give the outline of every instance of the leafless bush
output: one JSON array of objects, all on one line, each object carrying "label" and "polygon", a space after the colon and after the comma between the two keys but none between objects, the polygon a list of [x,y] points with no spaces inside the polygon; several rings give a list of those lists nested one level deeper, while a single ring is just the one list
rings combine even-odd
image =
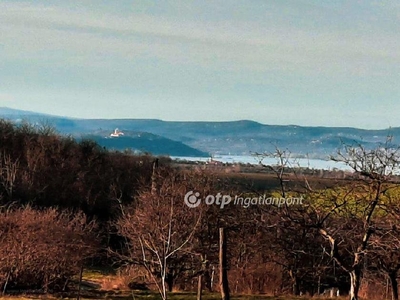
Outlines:
[{"label": "leafless bush", "polygon": [[65,289],[71,277],[79,273],[80,268],[86,258],[88,258],[94,254],[96,248],[95,227],[95,222],[88,222],[82,213],[61,212],[53,208],[47,209],[41,211],[35,210],[29,207],[0,212],[0,286],[4,289],[40,289],[44,291]]}]

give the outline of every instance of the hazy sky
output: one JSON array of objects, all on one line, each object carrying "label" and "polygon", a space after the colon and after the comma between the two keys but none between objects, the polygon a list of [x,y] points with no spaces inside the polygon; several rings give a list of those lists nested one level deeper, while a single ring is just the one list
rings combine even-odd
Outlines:
[{"label": "hazy sky", "polygon": [[83,1],[5,1],[0,1],[0,106],[78,117],[103,118],[157,118],[167,120],[228,120],[251,119],[267,124],[282,124],[346,126],[369,128],[383,128],[400,125],[400,1],[336,0],[234,0]]}]

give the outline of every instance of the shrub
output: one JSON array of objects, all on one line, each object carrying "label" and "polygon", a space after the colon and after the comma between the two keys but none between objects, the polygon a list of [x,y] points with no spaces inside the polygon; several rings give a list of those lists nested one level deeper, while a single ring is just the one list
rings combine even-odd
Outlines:
[{"label": "shrub", "polygon": [[39,211],[28,207],[0,212],[0,287],[11,289],[41,289],[45,291],[53,290],[55,291],[64,289],[73,276],[79,273],[81,267],[85,260],[93,255],[96,250],[95,222],[88,222],[84,214],[62,211],[52,208]]}]

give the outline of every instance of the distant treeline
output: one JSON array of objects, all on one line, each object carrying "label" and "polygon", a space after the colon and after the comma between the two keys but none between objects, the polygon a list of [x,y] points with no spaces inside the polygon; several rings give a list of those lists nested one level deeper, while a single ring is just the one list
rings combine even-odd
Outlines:
[{"label": "distant treeline", "polygon": [[83,140],[78,142],[70,137],[57,135],[51,126],[45,125],[37,127],[27,123],[17,125],[4,121],[0,121],[0,192],[0,203],[7,204],[14,202],[21,204],[29,204],[33,207],[51,207],[55,206],[67,209],[80,210],[90,218],[95,218],[101,220],[108,220],[115,217],[117,207],[121,204],[131,203],[140,185],[148,183],[151,177],[153,157],[149,155],[139,156],[107,151],[91,140]]}]

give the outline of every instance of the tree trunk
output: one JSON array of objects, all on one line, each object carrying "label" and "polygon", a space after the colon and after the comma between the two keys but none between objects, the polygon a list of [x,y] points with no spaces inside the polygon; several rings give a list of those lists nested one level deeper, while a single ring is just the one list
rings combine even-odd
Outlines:
[{"label": "tree trunk", "polygon": [[7,286],[11,275],[11,269],[8,273],[6,281],[4,285],[2,295],[4,296],[6,293]]},{"label": "tree trunk", "polygon": [[211,278],[209,270],[205,270],[204,272],[204,276],[205,286],[208,290],[210,292],[212,292],[212,278]]},{"label": "tree trunk", "polygon": [[389,277],[391,285],[392,291],[392,300],[397,300],[399,299],[398,294],[398,289],[397,276],[397,272],[391,272],[390,274],[389,272]]},{"label": "tree trunk", "polygon": [[210,292],[213,292],[214,282],[215,270],[215,266],[213,266],[212,269],[210,281]]},{"label": "tree trunk", "polygon": [[300,295],[300,284],[299,279],[296,275],[291,269],[289,272],[292,282],[292,291],[293,295],[298,296]]},{"label": "tree trunk", "polygon": [[156,194],[157,190],[157,175],[158,163],[159,159],[158,158],[154,160],[152,165],[152,169],[151,186],[151,192],[153,195]]},{"label": "tree trunk", "polygon": [[295,296],[299,296],[300,294],[300,287],[299,280],[296,276],[293,281],[293,293]]},{"label": "tree trunk", "polygon": [[168,299],[167,289],[166,284],[166,275],[164,270],[161,275],[161,298],[164,300]]},{"label": "tree trunk", "polygon": [[84,268],[82,263],[79,276],[78,292],[77,299],[78,300],[80,300],[81,292],[81,287],[83,275],[83,272]]},{"label": "tree trunk", "polygon": [[212,292],[212,277],[210,274],[210,264],[208,260],[207,259],[207,255],[204,255],[204,258],[202,255],[202,274],[204,279],[205,287],[206,288],[210,291],[208,292]]},{"label": "tree trunk", "polygon": [[351,286],[350,287],[350,291],[349,296],[350,294],[350,300],[358,300],[358,294],[360,287],[360,278],[361,272],[357,268],[350,272],[350,282]]},{"label": "tree trunk", "polygon": [[198,285],[197,296],[197,300],[202,300],[202,275],[199,275],[198,278]]},{"label": "tree trunk", "polygon": [[230,300],[229,289],[227,274],[227,258],[226,251],[227,253],[226,237],[225,233],[224,228],[220,228],[219,232],[220,236],[220,247],[219,258],[220,278],[220,283],[221,299],[224,300]]},{"label": "tree trunk", "polygon": [[319,276],[318,279],[317,293],[318,297],[321,293],[321,276]]}]

